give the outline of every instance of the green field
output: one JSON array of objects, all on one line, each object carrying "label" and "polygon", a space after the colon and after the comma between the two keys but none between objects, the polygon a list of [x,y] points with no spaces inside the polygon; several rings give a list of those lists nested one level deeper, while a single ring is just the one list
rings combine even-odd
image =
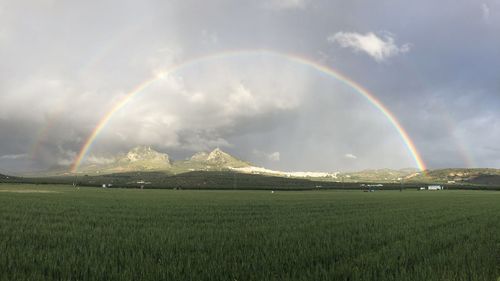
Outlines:
[{"label": "green field", "polygon": [[406,191],[383,191],[368,193],[357,191],[280,191],[273,194],[269,191],[211,191],[74,188],[66,186],[2,184],[0,188],[0,280],[281,280],[497,280],[500,276],[500,192],[488,191],[446,191],[428,192]]}]

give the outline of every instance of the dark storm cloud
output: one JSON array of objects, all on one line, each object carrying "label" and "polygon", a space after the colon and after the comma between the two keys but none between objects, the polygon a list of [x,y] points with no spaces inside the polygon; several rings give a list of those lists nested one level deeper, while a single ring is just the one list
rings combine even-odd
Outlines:
[{"label": "dark storm cloud", "polygon": [[[200,55],[234,49],[268,48],[283,52],[297,53],[338,69],[374,93],[400,119],[430,168],[471,165],[499,167],[498,142],[500,135],[500,75],[500,1],[493,1],[350,1],[288,0],[236,1],[70,1],[45,0],[41,1],[0,1],[0,168],[22,170],[42,169],[70,163],[100,118],[121,98],[138,84],[178,63]],[[98,162],[138,144],[150,144],[181,159],[197,150],[206,150],[218,146],[259,165],[280,169],[324,170],[415,166],[401,139],[382,114],[352,90],[315,71],[272,58],[252,57],[245,60],[222,60],[204,64],[170,75],[153,86],[117,113],[102,132],[92,149],[88,159]],[[36,146],[36,157],[29,156]]]}]

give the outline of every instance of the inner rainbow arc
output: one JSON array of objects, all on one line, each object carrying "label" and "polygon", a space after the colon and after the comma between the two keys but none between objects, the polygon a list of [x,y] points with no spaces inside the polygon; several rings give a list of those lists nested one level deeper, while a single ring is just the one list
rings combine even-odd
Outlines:
[{"label": "inner rainbow arc", "polygon": [[307,66],[336,79],[348,86],[365,98],[382,113],[397,131],[405,145],[409,151],[419,170],[424,171],[427,169],[423,160],[414,143],[407,132],[395,116],[375,95],[371,93],[361,85],[334,69],[296,54],[282,53],[269,50],[257,49],[259,50],[238,50],[212,54],[185,61],[171,67],[161,75],[157,75],[139,84],[116,103],[99,121],[85,141],[71,166],[71,172],[76,173],[83,160],[100,133],[116,113],[132,100],[135,96],[141,93],[156,81],[163,79],[166,75],[171,74],[182,69],[205,61],[237,56],[244,55],[267,55],[276,57]]}]

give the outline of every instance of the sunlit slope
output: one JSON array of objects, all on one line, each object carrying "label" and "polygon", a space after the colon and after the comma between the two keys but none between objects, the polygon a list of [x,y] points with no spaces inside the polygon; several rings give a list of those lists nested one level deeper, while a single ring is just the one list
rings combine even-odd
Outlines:
[{"label": "sunlit slope", "polygon": [[457,168],[453,168],[429,170],[422,172],[415,169],[408,168],[398,170],[388,169],[368,170],[338,174],[338,178],[346,182],[379,182],[384,183],[393,182],[418,183],[416,182],[429,183],[456,184],[471,184],[494,185],[500,185],[500,169],[485,169],[479,168],[473,169]]},{"label": "sunlit slope", "polygon": [[217,148],[209,153],[203,152],[199,152],[195,154],[189,159],[181,161],[175,161],[172,168],[172,172],[176,173],[180,173],[190,171],[207,171],[228,170],[231,168],[235,168],[251,166],[252,164],[239,159],[225,152],[218,148]]},{"label": "sunlit slope", "polygon": [[[102,162],[84,165],[75,173],[68,172],[67,167],[55,169],[48,172],[34,175],[25,175],[30,177],[81,176],[88,175],[92,176],[113,174],[115,178],[119,174],[125,173],[128,177],[134,173],[149,172],[159,172],[161,177],[189,173],[185,176],[194,176],[198,179],[200,174],[191,172],[227,172],[230,178],[234,173],[247,174],[256,174],[265,176],[289,178],[310,179],[334,182],[353,183],[385,183],[389,184],[404,183],[426,183],[477,185],[500,186],[500,169],[474,169],[454,168],[420,171],[414,168],[398,169],[377,169],[347,172],[322,173],[308,172],[288,172],[274,171],[259,167],[231,155],[217,148],[210,152],[199,152],[184,160],[172,160],[168,154],[159,152],[148,146],[139,146],[132,149],[125,154],[121,154]],[[0,174],[0,179],[8,177]],[[208,173],[209,177],[215,175]],[[135,180],[140,180],[139,175]]]},{"label": "sunlit slope", "polygon": [[435,182],[451,184],[459,184],[463,183],[482,184],[496,185],[500,184],[500,169],[496,169],[478,168],[474,169],[452,168],[442,169],[430,170],[425,173],[422,173],[408,179],[408,180],[418,182]]},{"label": "sunlit slope", "polygon": [[408,168],[404,169],[397,169],[399,170],[391,169],[376,169],[359,171],[351,172],[340,173],[337,177],[342,180],[346,182],[366,182],[364,181],[373,182],[398,182],[402,179],[410,178],[420,174],[419,170],[412,168]]},{"label": "sunlit slope", "polygon": [[99,173],[104,174],[124,172],[135,171],[165,171],[170,169],[172,165],[168,155],[163,153],[158,152],[147,146],[140,146],[134,148],[124,155],[117,156],[108,163],[97,163],[84,166],[78,171],[82,173],[98,174]]},{"label": "sunlit slope", "polygon": [[243,161],[217,148],[210,152],[198,152],[189,159],[177,161],[172,161],[168,154],[156,151],[148,146],[139,146],[131,150],[126,154],[121,156],[117,156],[108,163],[85,165],[79,169],[78,174],[106,174],[128,172],[161,171],[172,174],[194,171],[202,171],[225,170],[234,167],[243,167],[252,165]]}]

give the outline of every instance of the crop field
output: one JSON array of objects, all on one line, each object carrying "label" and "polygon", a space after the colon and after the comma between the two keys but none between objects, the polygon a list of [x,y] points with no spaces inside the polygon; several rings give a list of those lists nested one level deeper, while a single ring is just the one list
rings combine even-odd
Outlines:
[{"label": "crop field", "polygon": [[499,280],[500,274],[500,191],[441,191],[431,192],[403,191],[382,191],[367,193],[358,191],[252,191],[178,190],[158,190],[75,188],[67,186],[0,184],[0,280],[273,280]]}]

